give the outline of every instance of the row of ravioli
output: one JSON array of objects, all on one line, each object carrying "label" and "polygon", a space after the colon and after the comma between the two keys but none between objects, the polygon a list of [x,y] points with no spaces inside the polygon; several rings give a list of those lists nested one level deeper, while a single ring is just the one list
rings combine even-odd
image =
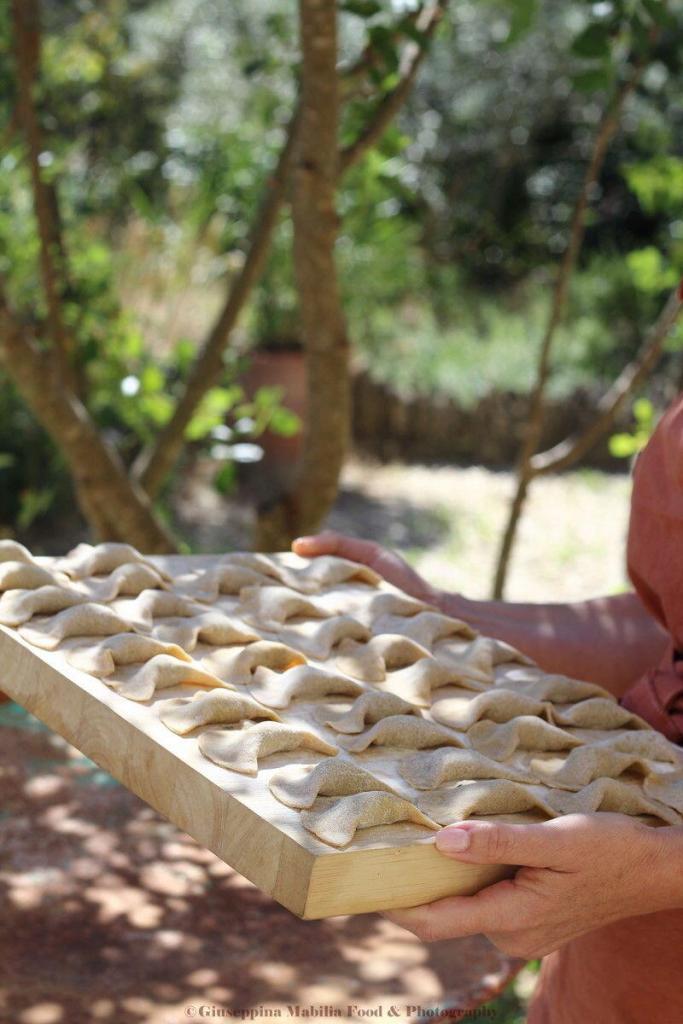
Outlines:
[{"label": "row of ravioli", "polygon": [[[641,772],[646,788],[672,800],[673,771],[663,785],[646,742],[636,752],[603,747],[590,762],[599,775],[577,788],[575,773],[584,742],[557,726],[609,729],[641,726],[598,687],[540,674],[521,687],[490,686],[497,663],[505,666],[517,652],[488,638],[477,637],[460,623],[392,593],[374,594],[368,599],[384,603],[370,619],[380,634],[343,633],[363,626],[361,600],[358,618],[337,615],[291,589],[303,579],[281,579],[279,565],[256,582],[252,575],[272,563],[264,556],[243,556],[248,563],[216,568],[195,582],[194,595],[237,591],[249,618],[282,635],[290,618],[313,620],[314,629],[304,630],[297,646],[324,660],[337,647],[337,665],[344,675],[309,666],[301,653],[281,643],[268,641],[220,613],[209,612],[176,593],[163,592],[171,582],[137,554],[121,545],[102,545],[55,569],[78,581],[107,572],[110,578],[91,581],[85,598],[53,617],[59,620],[29,631],[28,639],[40,646],[56,646],[69,636],[113,634],[93,647],[68,653],[71,661],[104,679],[124,667],[124,678],[110,679],[124,695],[147,701],[157,689],[183,682],[221,691],[198,693],[193,700],[165,701],[160,717],[171,729],[187,733],[210,723],[229,727],[200,734],[201,752],[223,767],[255,773],[260,758],[278,751],[306,748],[329,758],[318,766],[327,781],[301,821],[324,841],[338,845],[350,841],[356,829],[405,819],[430,828],[462,816],[536,809],[549,816],[577,809],[619,809],[672,820],[665,807],[611,777],[623,771]],[[436,781],[436,792],[413,803],[348,759],[314,733],[282,723],[273,707],[286,708],[293,699],[315,699],[331,695],[355,697],[352,706],[324,722],[341,733],[359,734],[340,742],[350,754],[376,746],[418,750],[457,771]],[[518,747],[542,750],[569,750],[569,755],[549,786],[578,790],[578,795],[552,795],[553,790],[538,784],[538,775],[499,765]],[[27,590],[64,584],[57,578],[48,583],[41,568],[29,556],[0,563],[0,588],[23,578]],[[91,603],[94,586],[111,598],[137,587],[139,600],[126,619]],[[220,677],[193,663],[187,652],[199,643],[222,645]],[[154,615],[188,617],[193,625],[159,627],[160,637],[122,633],[120,628],[155,631]],[[347,780],[356,769],[367,776],[364,790],[336,793],[332,776]],[[325,571],[332,586],[350,579],[348,567],[330,560]],[[435,690],[461,683],[458,694],[432,703]],[[393,688],[369,689],[348,676],[373,684],[385,683],[389,674]],[[267,720],[236,731],[229,726],[257,719]],[[250,688],[250,693],[237,693],[227,679]],[[421,717],[420,706],[429,707],[436,722]],[[273,782],[271,790],[281,800],[283,789]],[[465,729],[466,741],[451,729]],[[448,657],[438,657],[440,642]],[[437,643],[436,657],[427,649]]]}]

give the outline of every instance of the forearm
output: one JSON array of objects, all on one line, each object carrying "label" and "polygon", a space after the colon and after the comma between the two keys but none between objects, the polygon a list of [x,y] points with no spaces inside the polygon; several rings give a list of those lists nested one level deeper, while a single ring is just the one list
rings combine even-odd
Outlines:
[{"label": "forearm", "polygon": [[545,670],[597,682],[619,697],[648,669],[658,664],[665,652],[668,641],[667,634],[647,612],[636,595],[631,593],[568,604],[511,603],[495,601],[473,601],[456,594],[438,592],[436,599],[443,612],[466,620],[483,633],[505,640],[534,659]]},{"label": "forearm", "polygon": [[683,827],[665,827],[653,829],[651,835],[651,850],[643,875],[643,885],[645,892],[646,906],[642,913],[683,908]]}]

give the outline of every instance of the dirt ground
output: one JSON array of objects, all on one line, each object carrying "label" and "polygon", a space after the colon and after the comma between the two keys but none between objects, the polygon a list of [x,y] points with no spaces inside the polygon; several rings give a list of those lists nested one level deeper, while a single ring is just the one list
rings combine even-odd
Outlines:
[{"label": "dirt ground", "polygon": [[356,1019],[355,1005],[365,1014],[380,1009],[383,1018],[396,1006],[405,1020],[407,1006],[469,1008],[496,994],[522,965],[499,954],[483,937],[425,945],[376,914],[302,923],[161,817],[15,705],[0,706],[2,745],[0,768],[0,1023],[15,1024],[179,1024],[193,1015],[268,1020],[272,1015]]},{"label": "dirt ground", "polygon": [[[12,704],[0,707],[0,1024],[174,1024],[195,1017],[263,1020],[275,1016],[305,1018],[382,1019],[396,1006],[400,1019],[434,1020],[413,1007],[463,1011],[493,997],[518,971],[521,963],[506,959],[481,937],[424,946],[377,914],[302,923],[172,826],[62,741]],[[335,528],[397,547],[434,582],[480,597],[488,593],[498,536],[512,484],[510,476],[473,469],[377,466],[352,460],[345,471],[340,498],[328,522]],[[537,482],[521,533],[507,595],[512,599],[569,600],[624,587],[623,551],[630,484],[628,478],[578,473]],[[178,518],[198,549],[217,551],[248,544],[249,515],[244,506],[227,502],[198,480],[178,495]],[[480,1009],[481,1018],[511,1024],[522,1020],[521,1006],[534,981],[527,971],[518,976],[515,995]]]}]

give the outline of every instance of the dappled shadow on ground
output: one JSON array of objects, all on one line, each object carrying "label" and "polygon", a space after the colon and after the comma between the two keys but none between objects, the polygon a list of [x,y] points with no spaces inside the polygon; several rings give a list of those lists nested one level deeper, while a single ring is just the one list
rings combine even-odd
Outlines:
[{"label": "dappled shadow on ground", "polygon": [[[342,483],[338,498],[324,525],[342,532],[406,549],[426,550],[437,546],[444,541],[452,527],[447,516],[437,508],[426,508],[424,502],[410,500],[405,496],[391,495],[373,496],[361,487]],[[214,490],[211,481],[215,468],[209,461],[195,465],[194,472],[181,481],[174,495],[174,513],[177,525],[194,551],[213,552],[249,548],[252,542],[254,527],[254,508],[245,496],[238,495],[226,499]],[[372,464],[366,464],[365,472],[372,477]]]},{"label": "dappled shadow on ground", "polygon": [[437,546],[448,535],[450,528],[449,518],[438,510],[400,498],[388,496],[379,500],[359,490],[348,487],[342,489],[325,525],[341,532],[363,537],[390,546],[397,546],[403,549],[427,549]]},{"label": "dappled shadow on ground", "polygon": [[[367,1008],[411,1005],[472,1007],[491,997],[518,968],[480,937],[425,946],[376,914],[307,923],[298,920],[116,783],[61,740],[11,704],[0,708],[0,1023],[5,1024],[178,1024],[192,1016],[245,1016],[255,1020],[290,1015],[288,1007],[338,1008],[346,1018],[349,1004]],[[317,1016],[339,1016],[330,1010]]]}]

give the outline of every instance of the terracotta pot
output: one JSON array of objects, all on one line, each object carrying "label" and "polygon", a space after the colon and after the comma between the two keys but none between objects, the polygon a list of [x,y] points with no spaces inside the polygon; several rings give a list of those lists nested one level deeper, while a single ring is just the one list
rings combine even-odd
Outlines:
[{"label": "terracotta pot", "polygon": [[[241,381],[247,397],[252,398],[261,387],[279,387],[282,392],[281,404],[296,413],[303,422],[306,414],[306,372],[304,354],[300,349],[290,348],[256,350],[252,355],[250,364]],[[286,437],[267,431],[255,440],[264,450],[263,459],[254,465],[248,475],[250,489],[255,489],[260,499],[265,499],[287,488],[293,479],[302,451],[303,438],[301,430],[291,437]]]}]

